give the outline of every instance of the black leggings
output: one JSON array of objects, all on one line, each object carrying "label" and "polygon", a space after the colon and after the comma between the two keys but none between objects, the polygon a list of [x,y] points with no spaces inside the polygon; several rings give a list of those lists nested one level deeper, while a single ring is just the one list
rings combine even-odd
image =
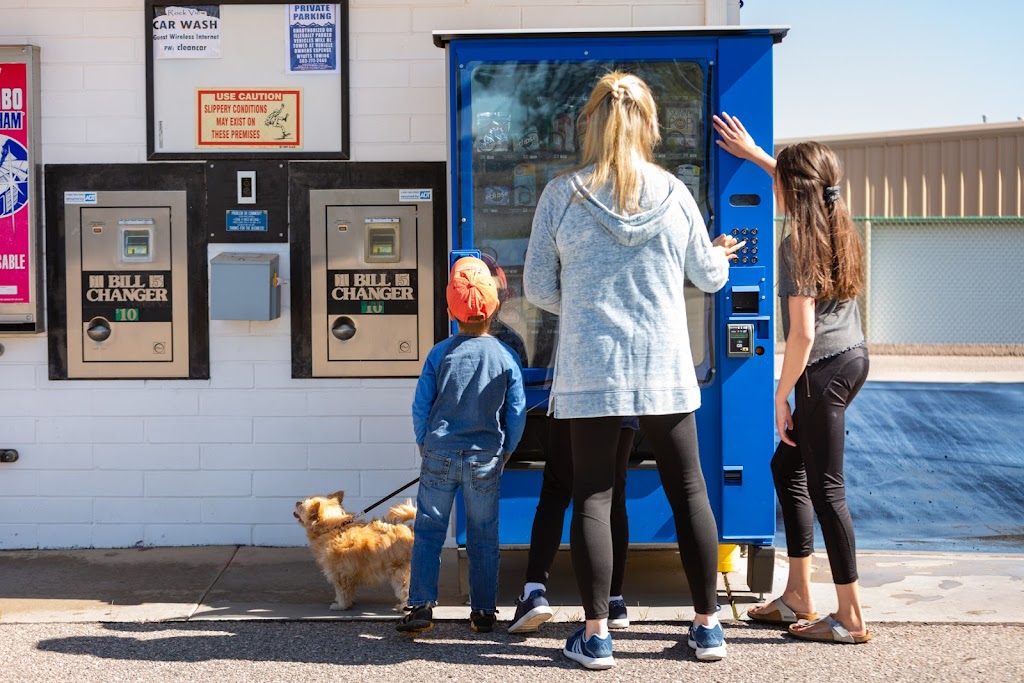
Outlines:
[{"label": "black leggings", "polygon": [[788,556],[796,558],[809,557],[814,551],[813,510],[820,523],[834,583],[842,585],[858,580],[853,526],[846,499],[843,469],[845,433],[845,411],[865,382],[869,366],[868,351],[861,346],[807,367],[795,386],[796,406],[793,416],[794,430],[789,433],[796,447],[780,442],[771,463],[777,494],[781,504],[786,534]]},{"label": "black leggings", "polygon": [[[549,437],[542,486],[532,528],[526,577],[527,582],[547,584],[550,569],[561,542],[565,511],[572,499],[573,473],[569,421],[552,419],[549,424]],[[628,521],[625,500],[626,470],[634,439],[634,429],[621,428],[618,435],[615,478],[611,507],[612,563],[611,581],[609,595],[621,595],[629,540]]]},{"label": "black leggings", "polygon": [[[621,417],[570,419],[574,475],[573,484],[573,513],[571,525],[571,555],[586,619],[601,619],[608,617],[608,598],[612,579],[613,547],[610,519],[618,456],[616,446],[621,425]],[[640,425],[652,444],[663,488],[673,513],[681,559],[694,601],[695,611],[700,614],[711,614],[716,611],[717,555],[718,532],[700,465],[695,418],[692,413],[641,417]]]}]

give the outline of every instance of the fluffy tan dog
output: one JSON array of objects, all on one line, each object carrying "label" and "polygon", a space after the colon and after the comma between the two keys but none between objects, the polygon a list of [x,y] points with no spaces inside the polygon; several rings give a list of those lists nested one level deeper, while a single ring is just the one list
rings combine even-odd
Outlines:
[{"label": "fluffy tan dog", "polygon": [[410,501],[391,507],[384,519],[358,521],[342,507],[344,492],[339,491],[327,496],[316,496],[296,503],[294,516],[305,529],[314,558],[328,580],[335,587],[336,599],[330,606],[330,610],[345,610],[351,607],[357,586],[389,582],[398,601],[398,608],[404,607],[408,597],[413,536],[411,526],[417,511]]}]

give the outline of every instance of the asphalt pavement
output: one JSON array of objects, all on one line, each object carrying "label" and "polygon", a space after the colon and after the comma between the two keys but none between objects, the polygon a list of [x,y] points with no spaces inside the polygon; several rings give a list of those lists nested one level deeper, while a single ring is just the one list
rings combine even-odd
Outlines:
[{"label": "asphalt pavement", "polygon": [[[761,682],[786,681],[981,681],[995,683],[1024,681],[1024,554],[869,552],[859,554],[864,610],[875,638],[865,645],[832,645],[795,641],[780,628],[734,620],[723,577],[719,592],[729,653],[722,663],[698,662],[685,639],[693,608],[675,551],[631,550],[624,590],[632,626],[614,634],[616,667],[607,672],[589,672],[562,658],[561,647],[582,619],[567,551],[557,557],[548,590],[557,614],[536,636],[515,636],[505,631],[525,565],[525,551],[503,552],[497,629],[488,635],[471,632],[455,549],[444,551],[436,629],[413,639],[395,632],[394,597],[381,585],[361,590],[351,611],[333,612],[328,608],[333,593],[305,548],[217,547],[0,552],[0,681],[331,681],[543,681],[604,680]],[[813,590],[819,611],[828,611],[835,599],[825,555],[814,557]],[[743,559],[728,577],[739,616],[761,597],[746,590]],[[776,558],[775,594],[785,582],[785,559]]]},{"label": "asphalt pavement", "polygon": [[473,634],[465,622],[444,622],[416,640],[401,636],[386,624],[350,621],[221,622],[0,625],[0,681],[215,681],[219,683],[281,681],[423,682],[462,681],[544,682],[583,681],[821,682],[826,681],[952,682],[1017,683],[1024,679],[1024,625],[984,625],[889,624],[877,627],[876,639],[866,645],[844,646],[797,642],[773,627],[727,624],[728,658],[719,662],[698,662],[686,644],[681,623],[646,622],[614,635],[616,668],[600,672],[589,672],[561,656],[564,640],[578,625],[569,623],[550,624],[533,637],[513,636],[502,630],[489,634]]}]

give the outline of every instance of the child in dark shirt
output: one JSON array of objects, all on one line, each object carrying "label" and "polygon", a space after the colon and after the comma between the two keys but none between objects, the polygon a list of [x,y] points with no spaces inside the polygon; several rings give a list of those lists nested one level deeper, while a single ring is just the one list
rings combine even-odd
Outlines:
[{"label": "child in dark shirt", "polygon": [[486,264],[471,256],[454,263],[446,293],[449,313],[458,323],[458,333],[434,346],[428,354],[417,386],[412,410],[415,434],[422,455],[407,615],[395,626],[399,632],[414,634],[433,628],[432,609],[437,599],[441,548],[447,535],[450,515],[456,491],[461,487],[466,510],[471,612],[470,617],[473,631],[490,632],[495,622],[499,557],[498,538],[498,504],[500,496],[500,476],[505,459],[516,449],[525,427],[525,399],[521,369],[513,351],[487,332],[499,304],[496,288]]}]

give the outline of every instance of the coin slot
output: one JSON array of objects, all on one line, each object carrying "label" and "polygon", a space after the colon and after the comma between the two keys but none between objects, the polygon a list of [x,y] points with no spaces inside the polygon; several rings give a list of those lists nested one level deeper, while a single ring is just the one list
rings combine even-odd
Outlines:
[{"label": "coin slot", "polygon": [[756,194],[736,194],[730,195],[729,201],[731,206],[742,207],[755,206],[759,206],[761,202],[760,196]]}]

